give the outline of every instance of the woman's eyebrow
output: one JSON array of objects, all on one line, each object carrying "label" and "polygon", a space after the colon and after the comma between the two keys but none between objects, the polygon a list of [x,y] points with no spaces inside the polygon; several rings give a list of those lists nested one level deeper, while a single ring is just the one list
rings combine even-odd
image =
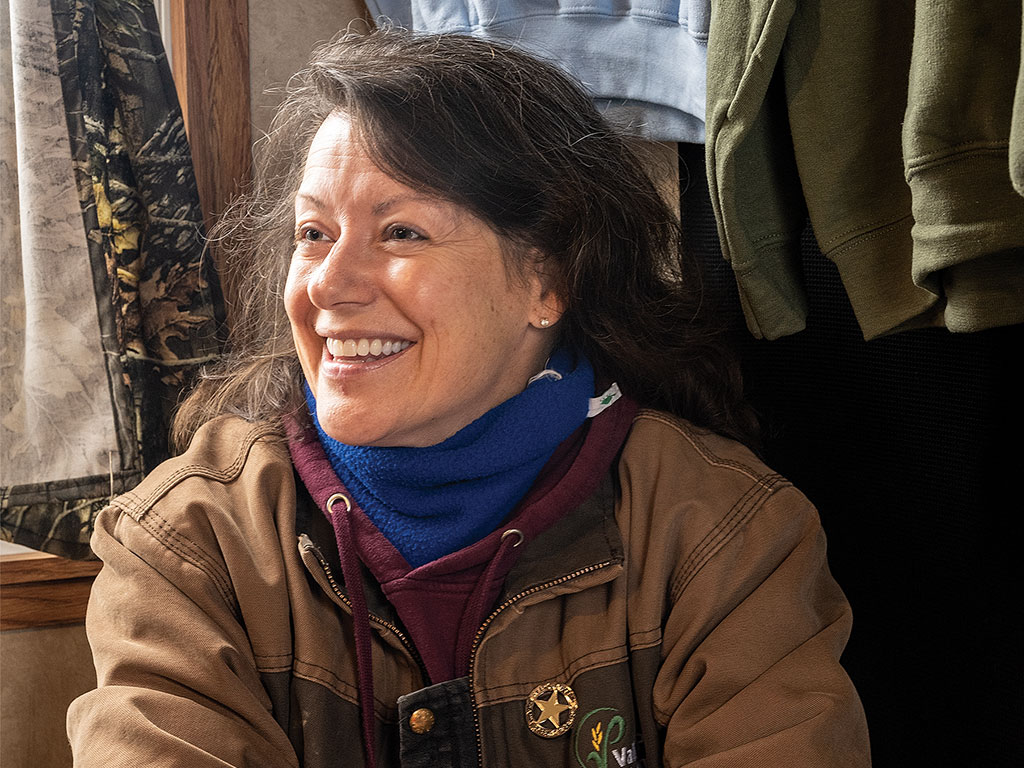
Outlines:
[{"label": "woman's eyebrow", "polygon": [[320,198],[312,194],[300,191],[296,195],[296,200],[303,200],[307,201],[316,207],[321,209],[326,207],[326,203]]},{"label": "woman's eyebrow", "polygon": [[[370,212],[376,216],[383,215],[396,206],[406,203],[420,203],[432,206],[438,210],[445,210],[449,208],[443,201],[431,195],[415,193],[397,195],[386,199],[374,205]],[[321,210],[329,207],[327,202],[315,194],[299,191],[296,195],[296,201],[304,201]]]},{"label": "woman's eyebrow", "polygon": [[400,204],[409,202],[430,204],[436,207],[441,207],[443,203],[433,196],[414,193],[394,196],[374,205],[372,210],[373,214],[378,215],[385,213],[390,209]]}]

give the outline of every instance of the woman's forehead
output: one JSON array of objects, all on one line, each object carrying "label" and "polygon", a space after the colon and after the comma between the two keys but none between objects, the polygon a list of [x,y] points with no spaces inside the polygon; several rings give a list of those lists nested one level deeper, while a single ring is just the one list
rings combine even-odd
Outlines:
[{"label": "woman's forehead", "polygon": [[396,178],[377,163],[367,150],[358,130],[349,116],[343,112],[334,112],[321,124],[308,150],[301,182],[296,197],[296,206],[304,203],[323,208],[328,206],[339,195],[371,195],[374,214],[383,214],[404,203],[422,204],[445,210],[453,217],[460,218],[473,215],[468,209],[428,189],[411,187]]},{"label": "woman's forehead", "polygon": [[342,156],[367,156],[359,138],[358,132],[350,117],[343,112],[333,112],[320,124],[306,153],[305,169],[327,162]]}]

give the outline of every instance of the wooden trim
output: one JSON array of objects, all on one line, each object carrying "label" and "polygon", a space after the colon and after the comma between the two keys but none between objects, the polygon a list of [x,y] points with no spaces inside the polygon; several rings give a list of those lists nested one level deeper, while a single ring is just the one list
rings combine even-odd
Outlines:
[{"label": "wooden trim", "polygon": [[0,631],[82,623],[84,619],[92,583],[102,564],[96,561],[74,561],[42,553],[4,555],[0,560]]},{"label": "wooden trim", "polygon": [[171,0],[170,7],[172,75],[174,82],[188,135],[188,102],[186,85],[187,81],[187,59],[185,47],[185,0]]},{"label": "wooden trim", "polygon": [[190,142],[200,199],[207,228],[243,188],[251,175],[251,122],[247,0],[218,0],[214,2],[201,2],[194,0],[172,0],[171,11],[173,73]]}]

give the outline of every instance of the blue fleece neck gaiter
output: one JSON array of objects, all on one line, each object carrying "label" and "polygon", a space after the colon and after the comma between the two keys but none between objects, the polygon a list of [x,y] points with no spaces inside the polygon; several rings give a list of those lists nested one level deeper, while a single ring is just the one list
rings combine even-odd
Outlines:
[{"label": "blue fleece neck gaiter", "polygon": [[535,379],[519,394],[502,403],[439,444],[427,447],[374,447],[346,445],[328,436],[318,424],[314,397],[306,387],[307,404],[326,453],[339,478],[371,520],[414,568],[473,544],[497,528],[527,492],[558,445],[585,421],[594,387],[594,372],[585,357],[562,349],[548,361],[548,370],[558,371]]}]

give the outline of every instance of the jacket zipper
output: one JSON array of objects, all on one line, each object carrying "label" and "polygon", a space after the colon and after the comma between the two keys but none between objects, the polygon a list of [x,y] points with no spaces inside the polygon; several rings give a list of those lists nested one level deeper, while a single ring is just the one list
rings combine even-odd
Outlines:
[{"label": "jacket zipper", "polygon": [[613,564],[613,561],[610,560],[591,565],[558,578],[527,589],[507,599],[498,606],[494,610],[481,625],[477,632],[471,647],[469,662],[469,687],[478,757],[477,766],[483,766],[482,743],[478,708],[475,702],[474,689],[474,677],[475,661],[479,643],[487,629],[499,613],[520,600],[535,593],[569,581],[585,574],[599,570]]},{"label": "jacket zipper", "polygon": [[[367,614],[370,620],[393,633],[399,640],[417,664],[425,680],[429,681],[423,662],[418,652],[412,643],[398,627],[368,611]],[[315,544],[309,543],[306,547],[315,557],[323,570],[333,591],[338,598],[354,615],[354,610],[351,601],[341,590],[334,578],[331,568],[317,548]]]}]

